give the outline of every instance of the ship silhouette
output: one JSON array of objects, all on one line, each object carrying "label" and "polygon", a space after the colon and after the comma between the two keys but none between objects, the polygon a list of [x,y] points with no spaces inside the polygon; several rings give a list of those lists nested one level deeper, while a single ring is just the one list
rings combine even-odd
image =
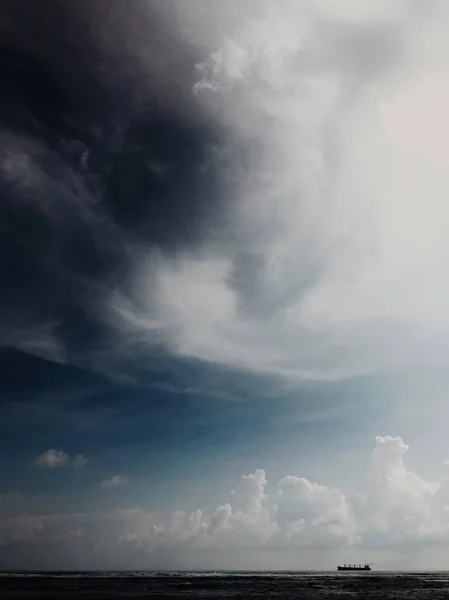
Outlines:
[{"label": "ship silhouette", "polygon": [[340,571],[371,571],[371,569],[370,564],[366,563],[363,565],[353,565],[349,564],[349,565],[344,564],[343,566],[339,565],[337,566],[337,570]]}]

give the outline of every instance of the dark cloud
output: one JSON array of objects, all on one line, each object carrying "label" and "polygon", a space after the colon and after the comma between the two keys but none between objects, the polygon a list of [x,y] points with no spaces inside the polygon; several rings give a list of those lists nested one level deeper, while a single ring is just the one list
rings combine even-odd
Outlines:
[{"label": "dark cloud", "polygon": [[[69,360],[99,352],[112,334],[111,324],[105,316],[104,303],[110,290],[125,287],[136,243],[168,252],[196,244],[218,213],[221,197],[213,149],[220,141],[220,133],[198,106],[191,90],[197,57],[187,44],[176,38],[164,20],[161,2],[135,2],[131,5],[113,0],[46,0],[45,4],[18,0],[3,2],[0,11],[0,139],[0,276],[2,291],[0,303],[0,339],[4,346],[19,347],[54,359]],[[44,325],[47,329],[50,349],[33,341],[33,331]]]},{"label": "dark cloud", "polygon": [[94,374],[70,365],[58,365],[52,362],[11,349],[1,349],[0,354],[0,376],[2,383],[2,391],[5,396],[16,396],[23,400],[28,400],[41,393],[50,391],[57,395],[68,389],[73,393],[82,391],[103,389],[108,382],[99,374]]}]

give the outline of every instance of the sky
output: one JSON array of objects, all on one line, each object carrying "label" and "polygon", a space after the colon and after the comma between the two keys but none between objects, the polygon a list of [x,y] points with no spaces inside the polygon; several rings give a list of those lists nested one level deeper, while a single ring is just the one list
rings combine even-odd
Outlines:
[{"label": "sky", "polygon": [[444,0],[191,0],[45,0],[45,7],[25,0],[3,0],[0,13],[0,569],[334,569],[339,562],[373,562],[376,569],[446,569],[449,540],[449,236],[449,39],[449,4]]}]

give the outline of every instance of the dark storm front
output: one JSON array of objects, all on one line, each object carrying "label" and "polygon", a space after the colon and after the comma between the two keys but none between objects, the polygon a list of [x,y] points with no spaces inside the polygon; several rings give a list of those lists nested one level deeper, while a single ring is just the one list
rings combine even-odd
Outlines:
[{"label": "dark storm front", "polygon": [[140,573],[50,573],[4,574],[0,576],[0,598],[5,599],[29,598],[35,600],[89,598],[102,599],[146,598],[157,599],[183,598],[190,599],[250,598],[257,599],[314,599],[337,598],[341,600],[359,598],[368,599],[449,599],[449,573],[372,573],[368,574],[350,573],[339,574],[327,572],[297,573],[279,573],[204,572],[196,573],[188,572]]}]

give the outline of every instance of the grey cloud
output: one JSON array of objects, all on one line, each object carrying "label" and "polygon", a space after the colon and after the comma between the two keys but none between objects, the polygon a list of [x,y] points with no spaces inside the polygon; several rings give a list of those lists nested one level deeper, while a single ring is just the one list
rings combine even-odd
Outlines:
[{"label": "grey cloud", "polygon": [[118,474],[113,476],[108,479],[102,480],[100,484],[102,488],[109,489],[123,486],[127,484],[128,480],[128,478],[122,475]]},{"label": "grey cloud", "polygon": [[66,466],[68,463],[70,458],[68,454],[60,450],[53,449],[49,449],[38,456],[35,461],[35,464],[39,467],[52,469]]},{"label": "grey cloud", "polygon": [[[216,15],[179,6],[192,37],[210,24],[216,35],[199,64],[194,92],[226,129],[229,146],[235,148],[234,162],[227,174],[234,203],[229,209],[230,220],[204,240],[201,248],[188,249],[159,263],[155,271],[139,271],[139,291],[143,281],[152,291],[152,302],[115,308],[130,332],[138,322],[143,338],[151,339],[155,330],[176,355],[255,372],[278,375],[300,384],[307,380],[325,381],[401,369],[438,360],[444,335],[439,335],[427,308],[438,303],[440,331],[449,327],[439,298],[447,298],[448,288],[436,274],[446,269],[448,248],[438,223],[445,215],[446,177],[435,178],[447,137],[437,124],[443,121],[448,53],[437,12],[419,10],[415,2],[349,3],[338,13],[331,2],[284,3],[260,2],[253,15],[243,8],[235,26],[228,23],[219,29],[220,6],[215,5]],[[435,252],[426,261],[434,275],[418,266],[429,245]],[[415,113],[422,109],[420,122],[432,121],[432,127],[417,131]],[[432,198],[435,220],[425,208],[423,197]],[[422,90],[428,90],[425,100],[417,105],[413,99]],[[405,215],[413,215],[413,230],[405,222]],[[426,222],[426,244],[420,228]]]},{"label": "grey cloud", "polygon": [[[0,331],[2,344],[56,360],[118,370],[121,356],[152,354],[156,346],[179,357],[288,378],[293,381],[338,379],[413,364],[440,353],[440,333],[447,326],[441,305],[438,329],[429,322],[426,308],[447,294],[440,277],[429,275],[444,267],[447,250],[437,222],[428,225],[428,246],[434,244],[435,270],[412,270],[397,257],[416,265],[418,228],[429,219],[420,214],[420,199],[427,188],[439,215],[447,181],[432,176],[445,152],[434,150],[441,128],[429,127],[407,139],[409,111],[394,104],[414,99],[423,74],[441,73],[427,88],[441,90],[415,108],[420,110],[444,95],[445,51],[439,5],[423,13],[414,2],[357,3],[336,13],[332,2],[232,3],[135,2],[131,11],[118,1],[49,1],[45,20],[29,2],[4,2],[1,124],[3,140],[0,216],[2,289]],[[409,152],[416,139],[426,144],[425,158],[417,164]],[[416,236],[404,230],[403,203],[414,223]],[[402,343],[392,329],[406,332],[407,345]],[[439,114],[445,102],[422,115]],[[413,293],[416,280],[423,281],[418,294]],[[409,348],[423,346],[418,358]]]},{"label": "grey cloud", "polygon": [[[221,201],[218,185],[220,177],[208,150],[220,138],[220,132],[191,95],[191,78],[198,56],[166,19],[160,2],[135,2],[131,11],[119,1],[97,2],[49,0],[44,14],[35,4],[19,0],[1,4],[2,67],[0,123],[2,143],[0,185],[3,193],[0,205],[2,295],[0,333],[2,346],[11,346],[49,358],[75,362],[105,351],[115,331],[103,308],[112,289],[126,289],[135,247],[142,244],[168,252],[197,243],[212,221]],[[52,341],[43,342],[42,328],[51,327]]]},{"label": "grey cloud", "polygon": [[84,468],[89,462],[89,461],[86,457],[81,454],[77,454],[73,459],[72,463],[73,467],[80,469]]},{"label": "grey cloud", "polygon": [[61,450],[53,449],[49,449],[37,456],[35,460],[35,465],[42,468],[53,469],[62,467],[66,467],[71,464],[75,468],[84,468],[87,464],[89,462],[87,458],[81,454],[77,454],[72,460],[69,454]]}]

